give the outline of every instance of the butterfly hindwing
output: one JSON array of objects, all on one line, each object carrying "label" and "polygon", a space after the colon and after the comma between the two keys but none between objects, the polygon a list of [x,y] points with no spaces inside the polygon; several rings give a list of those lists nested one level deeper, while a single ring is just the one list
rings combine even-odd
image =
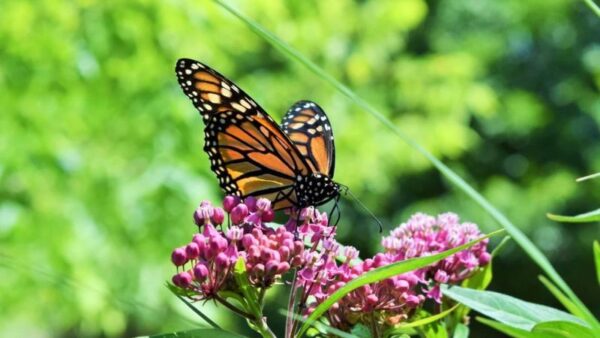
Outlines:
[{"label": "butterfly hindwing", "polygon": [[298,175],[309,175],[311,171],[308,163],[300,154],[288,137],[265,111],[240,89],[222,75],[205,65],[191,59],[182,59],[177,62],[176,70],[182,90],[192,101],[201,114],[205,123],[205,151],[209,154],[211,168],[218,178],[220,186],[226,193],[245,197],[249,196],[264,197],[270,199],[275,210],[289,207],[297,203],[294,185]]},{"label": "butterfly hindwing", "polygon": [[282,127],[285,132],[301,154],[306,158],[313,171],[332,177],[334,173],[335,165],[335,149],[333,137],[333,132],[328,119],[324,111],[316,103],[305,100],[297,102],[290,107],[282,121]]}]

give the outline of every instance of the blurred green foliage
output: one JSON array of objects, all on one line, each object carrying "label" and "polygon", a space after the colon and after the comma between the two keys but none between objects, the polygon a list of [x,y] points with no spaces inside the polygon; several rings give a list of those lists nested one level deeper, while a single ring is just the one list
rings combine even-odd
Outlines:
[{"label": "blurred green foliage", "polygon": [[[210,1],[35,1],[0,1],[0,280],[1,336],[128,336],[195,327],[196,318],[163,286],[174,270],[168,260],[172,248],[189,240],[193,230],[190,213],[203,198],[218,202],[221,196],[203,150],[202,121],[178,87],[172,66],[178,57],[194,57],[214,67],[242,86],[277,119],[298,99],[314,99],[328,112],[336,135],[337,155],[336,180],[348,185],[390,228],[417,210],[433,213],[451,210],[489,231],[497,225],[465,196],[451,189],[429,163],[330,87],[283,56]],[[359,1],[259,1],[233,3],[384,111],[390,112],[389,118],[471,182],[539,245],[585,302],[600,316],[592,262],[591,239],[600,237],[596,225],[562,225],[545,219],[545,213],[575,214],[595,208],[600,198],[600,181],[594,180],[576,185],[573,179],[600,169],[600,24],[584,3],[573,0],[441,1],[407,0]],[[558,306],[534,278],[540,271],[514,246],[498,258],[492,288],[531,301]],[[344,204],[339,241],[358,246],[366,256],[378,248],[379,235],[374,223],[349,201]],[[236,321],[208,306],[206,311],[239,332]],[[276,305],[284,302],[282,291],[272,299]]]}]

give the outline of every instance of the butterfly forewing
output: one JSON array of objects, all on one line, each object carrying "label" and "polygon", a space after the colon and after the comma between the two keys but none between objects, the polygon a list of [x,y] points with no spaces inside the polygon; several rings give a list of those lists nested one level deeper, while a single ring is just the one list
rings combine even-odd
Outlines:
[{"label": "butterfly forewing", "polygon": [[179,59],[176,68],[179,82],[184,92],[192,101],[201,114],[205,123],[205,151],[209,154],[211,168],[218,178],[221,188],[227,193],[243,197],[252,196],[269,198],[272,202],[274,210],[286,208],[297,204],[296,194],[294,184],[298,176],[305,176],[311,174],[311,168],[286,135],[276,124],[271,117],[244,92],[216,71],[201,63],[190,59]]},{"label": "butterfly forewing", "polygon": [[301,154],[306,158],[313,171],[332,177],[334,173],[335,163],[335,150],[333,136],[333,132],[328,119],[323,110],[314,102],[303,100],[295,103],[287,112],[282,121],[282,127],[285,132]]}]

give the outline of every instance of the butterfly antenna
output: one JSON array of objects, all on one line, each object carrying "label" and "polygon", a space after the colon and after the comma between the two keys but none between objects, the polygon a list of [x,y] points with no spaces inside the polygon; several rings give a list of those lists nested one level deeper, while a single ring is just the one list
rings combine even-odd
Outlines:
[{"label": "butterfly antenna", "polygon": [[374,213],[369,210],[356,196],[351,193],[350,189],[346,186],[342,186],[344,191],[345,196],[346,195],[350,195],[351,198],[359,204],[362,208],[364,210],[375,220],[379,227],[379,232],[382,233],[383,231],[383,226],[381,222],[374,214]]}]

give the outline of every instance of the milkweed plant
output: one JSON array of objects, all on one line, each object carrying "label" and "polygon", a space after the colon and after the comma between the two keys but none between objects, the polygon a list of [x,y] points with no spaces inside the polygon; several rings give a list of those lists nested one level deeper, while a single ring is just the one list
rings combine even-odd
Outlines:
[{"label": "milkweed plant", "polygon": [[[268,322],[280,320],[266,318],[262,311],[267,293],[277,284],[288,284],[289,294],[285,337],[296,337],[303,334],[336,336],[361,330],[373,338],[401,334],[425,334],[424,326],[443,319],[449,334],[458,326],[468,324],[468,317],[448,316],[457,308],[456,303],[444,296],[443,285],[459,285],[484,270],[491,263],[491,255],[488,249],[488,238],[484,237],[474,223],[462,222],[455,213],[445,213],[434,217],[419,212],[381,238],[381,251],[371,257],[361,260],[357,248],[336,242],[336,227],[329,224],[328,215],[312,207],[289,211],[289,220],[283,225],[273,225],[274,214],[269,199],[249,197],[243,200],[234,196],[226,196],[221,208],[204,200],[192,215],[198,229],[189,242],[173,250],[171,259],[176,271],[172,278],[171,290],[191,304],[212,301],[246,319],[250,327],[265,337],[275,337]],[[416,265],[387,277],[377,276],[387,269],[403,268],[407,262]],[[434,257],[434,262],[418,262],[419,258]],[[452,249],[464,248],[453,254]],[[415,326],[415,321],[423,324]]]}]

